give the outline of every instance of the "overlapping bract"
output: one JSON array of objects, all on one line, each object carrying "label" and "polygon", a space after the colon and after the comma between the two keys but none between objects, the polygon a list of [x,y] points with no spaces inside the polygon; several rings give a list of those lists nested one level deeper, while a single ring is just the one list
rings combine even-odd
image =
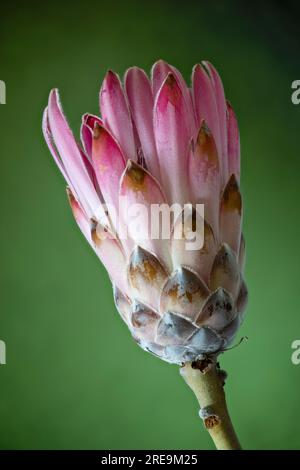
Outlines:
[{"label": "overlapping bract", "polygon": [[[50,150],[68,185],[69,199],[74,216],[81,230],[106,268],[113,283],[116,306],[136,341],[145,349],[172,363],[191,361],[208,354],[217,354],[230,345],[241,322],[247,299],[247,290],[243,277],[245,246],[241,232],[242,200],[239,188],[240,170],[240,150],[238,126],[233,109],[225,99],[222,82],[214,67],[206,62],[193,68],[192,87],[188,88],[178,70],[161,60],[153,66],[150,80],[142,69],[133,67],[126,72],[123,86],[117,75],[109,70],[100,90],[101,118],[87,114],[82,117],[81,134],[82,147],[76,142],[63,114],[57,90],[51,92],[43,120],[43,131]],[[204,246],[198,251],[188,251],[184,242],[173,237],[169,240],[136,237],[131,230],[127,239],[120,239],[110,213],[104,207],[105,202],[115,209],[120,226],[126,226],[126,216],[119,205],[119,195],[126,196],[130,204],[141,203],[148,207],[152,204],[205,203]]]}]

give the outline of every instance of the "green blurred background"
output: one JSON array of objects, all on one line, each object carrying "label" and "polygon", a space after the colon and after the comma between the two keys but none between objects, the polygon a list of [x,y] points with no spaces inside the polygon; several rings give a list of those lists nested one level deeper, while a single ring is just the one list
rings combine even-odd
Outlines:
[{"label": "green blurred background", "polygon": [[163,449],[214,448],[199,419],[197,402],[180,377],[176,366],[171,366],[145,353],[135,345],[115,310],[108,277],[74,224],[65,195],[65,184],[53,162],[41,135],[41,116],[51,87],[59,87],[66,113],[77,134],[83,112],[98,113],[98,92],[102,78],[109,67],[123,75],[127,67],[137,65],[149,71],[152,63],[161,57],[176,65],[188,80],[193,64],[207,58],[216,65],[223,79],[227,96],[233,104],[239,119],[242,147],[242,187],[245,200],[245,232],[248,250],[246,275],[250,292],[248,315],[239,336],[247,335],[250,340],[221,357],[221,365],[230,373],[226,386],[230,410],[243,446],[252,449],[300,449],[300,367],[291,363],[291,341],[300,338],[299,286],[299,181],[300,162],[299,143],[300,108],[291,104],[291,81],[300,78],[298,17],[300,11],[295,2],[184,1],[76,1],[50,1],[1,4],[0,35],[0,77],[7,85],[7,105],[0,105],[1,227],[1,294],[0,337],[7,345],[7,364],[0,367],[0,449]]}]

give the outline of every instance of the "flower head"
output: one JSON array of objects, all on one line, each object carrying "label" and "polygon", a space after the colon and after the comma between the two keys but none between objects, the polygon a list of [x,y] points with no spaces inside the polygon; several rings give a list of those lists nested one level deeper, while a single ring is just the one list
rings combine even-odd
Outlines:
[{"label": "flower head", "polygon": [[[188,88],[179,71],[163,61],[159,61],[152,67],[151,82],[143,70],[133,67],[126,71],[123,87],[118,75],[109,70],[100,89],[101,117],[85,114],[82,119],[81,132],[82,147],[77,143],[63,114],[57,90],[52,90],[43,120],[43,132],[50,150],[67,183],[69,200],[76,221],[84,235],[106,268],[113,284],[116,307],[140,347],[172,363],[192,361],[207,355],[216,355],[230,345],[241,322],[247,299],[247,291],[243,276],[245,245],[241,231],[242,201],[239,185],[240,173],[240,150],[238,126],[233,109],[225,99],[222,82],[214,67],[207,62],[194,66],[192,78],[192,88]],[[165,224],[162,228],[158,227],[161,216]],[[192,240],[201,242],[193,246]]]}]

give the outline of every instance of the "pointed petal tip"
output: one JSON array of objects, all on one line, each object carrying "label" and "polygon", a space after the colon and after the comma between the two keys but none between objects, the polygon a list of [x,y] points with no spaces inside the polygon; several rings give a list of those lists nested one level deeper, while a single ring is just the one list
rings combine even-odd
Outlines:
[{"label": "pointed petal tip", "polygon": [[177,84],[177,79],[176,79],[174,74],[173,72],[169,72],[165,80],[165,84],[172,88]]},{"label": "pointed petal tip", "polygon": [[182,92],[178,81],[173,72],[168,72],[168,73],[161,86],[157,93],[156,100],[154,107],[154,110],[157,106],[161,112],[165,112],[168,104],[171,103],[175,108],[181,105],[182,99]]},{"label": "pointed petal tip", "polygon": [[90,222],[90,232],[91,238],[95,246],[95,247],[99,247],[102,242],[108,238],[116,240],[112,232],[110,232],[106,226],[104,226],[98,222],[99,221],[91,217]]},{"label": "pointed petal tip", "polygon": [[158,59],[152,66],[152,73],[157,67],[161,67],[161,66],[165,67],[169,67],[169,64],[163,59]]},{"label": "pointed petal tip", "polygon": [[183,266],[179,266],[168,278],[164,286],[160,300],[160,311],[162,312],[171,311],[181,315],[193,321],[197,316],[204,302],[209,295],[209,291],[206,285],[194,271]]},{"label": "pointed petal tip", "polygon": [[192,71],[192,77],[197,73],[202,73],[202,71],[206,71],[202,63],[197,63],[193,66]]},{"label": "pointed petal tip", "polygon": [[233,107],[231,103],[228,99],[226,99],[226,103],[228,108],[233,111]]},{"label": "pointed petal tip", "polygon": [[95,246],[98,246],[100,241],[100,240],[97,235],[97,225],[98,225],[96,220],[92,218],[91,220],[90,218],[90,226],[91,234],[91,238]]},{"label": "pointed petal tip", "polygon": [[212,137],[212,133],[210,128],[207,123],[205,119],[202,119],[200,123],[200,126],[197,137],[197,141],[200,143],[202,143],[203,139],[205,143],[206,138],[210,137],[210,138]]},{"label": "pointed petal tip", "polygon": [[59,94],[59,92],[58,88],[52,88],[50,91],[49,96],[52,97]]},{"label": "pointed petal tip", "polygon": [[201,131],[204,132],[206,134],[211,134],[211,131],[205,119],[203,118],[201,121],[200,125],[199,134]]},{"label": "pointed petal tip", "polygon": [[70,188],[68,187],[70,186],[66,186],[66,191],[68,198],[72,198],[74,197],[72,192]]},{"label": "pointed petal tip", "polygon": [[81,119],[82,125],[86,125],[91,128],[93,128],[96,122],[100,124],[102,124],[100,117],[90,113],[84,113]]},{"label": "pointed petal tip", "polygon": [[89,116],[89,113],[84,113],[82,116],[81,120],[82,124],[86,124],[87,121]]},{"label": "pointed petal tip", "polygon": [[222,197],[222,210],[227,210],[232,211],[236,210],[240,215],[242,211],[242,199],[239,187],[238,179],[234,173],[232,173],[224,189]]},{"label": "pointed petal tip", "polygon": [[109,70],[104,78],[100,92],[100,106],[103,122],[112,134],[119,144],[126,157],[129,158],[137,159],[132,120],[128,104],[119,75]]},{"label": "pointed petal tip", "polygon": [[232,253],[232,250],[228,243],[224,242],[222,242],[219,248],[218,253],[218,254],[231,253]]},{"label": "pointed petal tip", "polygon": [[205,59],[201,61],[201,63],[202,67],[206,68],[209,72],[211,68],[213,70],[216,72],[217,72],[215,66],[208,60]]},{"label": "pointed petal tip", "polygon": [[[92,158],[95,160],[99,160],[106,161],[108,164],[112,161],[122,161],[121,170],[121,174],[124,170],[125,166],[125,159],[122,151],[118,143],[115,138],[111,133],[102,123],[98,121],[94,121],[94,126],[92,130],[93,141],[92,148]],[[99,183],[101,187],[101,183],[99,182]]]},{"label": "pointed petal tip", "polygon": [[120,82],[119,75],[112,70],[110,68],[106,73],[104,77],[100,92],[101,93],[107,91],[105,90],[111,91],[114,86],[117,85],[115,84]]},{"label": "pointed petal tip", "polygon": [[105,75],[105,78],[103,79],[112,79],[116,77],[117,77],[117,75],[112,69],[108,69]]},{"label": "pointed petal tip", "polygon": [[133,266],[134,266],[139,263],[144,259],[147,258],[148,253],[147,252],[147,251],[143,249],[140,245],[136,245],[132,251],[130,257],[131,262]]},{"label": "pointed petal tip", "polygon": [[101,126],[99,122],[95,121],[94,123],[93,132],[93,138],[94,140],[98,140],[105,132],[105,129]]},{"label": "pointed petal tip", "polygon": [[[233,298],[229,291],[223,287],[217,287],[211,294],[202,312],[202,318],[204,318],[207,325],[218,329],[223,328],[227,325],[220,322],[214,322],[215,319],[212,318],[213,322],[210,326],[207,322],[212,315],[218,311],[223,313],[225,323],[229,324],[235,315],[234,302]],[[200,313],[199,319],[201,319],[201,315]]]},{"label": "pointed petal tip", "polygon": [[201,69],[205,71],[207,75],[211,78],[211,74],[210,67],[211,66],[210,62],[206,60],[202,60],[201,63],[202,64],[199,64]]},{"label": "pointed petal tip", "polygon": [[126,164],[125,171],[130,170],[135,167],[139,168],[139,165],[132,160],[130,159],[128,159]]},{"label": "pointed petal tip", "polygon": [[130,189],[134,191],[140,191],[144,188],[144,184],[147,173],[145,171],[140,165],[129,159],[127,162],[123,175],[121,179],[121,190]]},{"label": "pointed petal tip", "polygon": [[140,74],[147,75],[145,71],[141,68],[137,66],[132,66],[127,69],[124,75],[124,82],[125,82],[129,79],[127,78],[133,74]]},{"label": "pointed petal tip", "polygon": [[43,111],[42,120],[42,129],[46,142],[48,143],[49,134],[52,134],[50,133],[49,124],[49,120],[48,115],[49,111],[48,110],[48,106],[46,106]]},{"label": "pointed petal tip", "polygon": [[74,217],[77,222],[79,222],[85,215],[76,197],[68,185],[66,188],[66,192],[69,203]]},{"label": "pointed petal tip", "polygon": [[239,267],[238,267],[236,254],[230,247],[227,243],[222,243],[215,257],[212,267],[210,275],[210,286],[211,290],[215,290],[219,287],[223,287],[235,298],[239,287],[240,275]]},{"label": "pointed petal tip", "polygon": [[50,121],[58,116],[62,118],[67,122],[63,109],[60,97],[59,89],[57,88],[53,88],[50,92],[49,96],[48,105],[48,112]]},{"label": "pointed petal tip", "polygon": [[43,121],[44,123],[44,119],[47,118],[48,112],[48,106],[46,106],[43,111]]},{"label": "pointed petal tip", "polygon": [[[214,263],[215,265],[219,266],[224,266],[228,264],[229,263],[233,263],[236,268],[237,266],[237,258],[235,253],[228,243],[224,242],[223,241],[220,245],[215,257]],[[220,287],[225,287],[223,286],[218,286],[215,288]],[[212,270],[214,268],[213,264]]]},{"label": "pointed petal tip", "polygon": [[[146,305],[140,302],[141,301],[134,300],[131,307],[131,322],[132,326],[138,330],[144,330],[150,336],[153,338],[147,338],[154,340],[154,332],[151,331],[158,322],[160,318],[158,314],[152,309]],[[145,337],[141,339],[146,339]]]},{"label": "pointed petal tip", "polygon": [[72,191],[69,186],[66,186],[66,192],[68,200],[72,210],[75,217],[76,219],[76,215],[75,212],[78,211],[83,212],[81,208],[80,204],[77,199],[75,195]]},{"label": "pointed petal tip", "polygon": [[59,90],[58,88],[54,88],[50,90],[48,104],[49,108],[52,104],[56,103],[60,108],[60,95]]},{"label": "pointed petal tip", "polygon": [[155,255],[137,245],[132,252],[129,259],[128,274],[128,278],[134,294],[145,304],[148,305],[157,310],[158,302],[163,284],[164,284],[167,277],[167,273]]},{"label": "pointed petal tip", "polygon": [[227,185],[232,185],[238,189],[239,189],[239,186],[237,178],[235,174],[233,173],[232,173],[229,178]]},{"label": "pointed petal tip", "polygon": [[209,162],[216,167],[220,166],[219,165],[218,153],[216,144],[215,139],[206,121],[202,119],[200,124],[200,128],[197,137],[196,143],[196,147],[199,153],[200,157],[208,158]]}]

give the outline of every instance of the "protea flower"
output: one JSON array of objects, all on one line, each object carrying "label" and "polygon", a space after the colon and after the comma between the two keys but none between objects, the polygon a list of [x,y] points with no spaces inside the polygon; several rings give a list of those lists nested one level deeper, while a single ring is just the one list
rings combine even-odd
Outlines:
[{"label": "protea flower", "polygon": [[[77,143],[63,114],[57,90],[51,91],[43,122],[44,135],[51,152],[68,185],[68,196],[75,219],[84,235],[106,268],[113,284],[116,306],[136,342],[144,349],[169,362],[182,365],[186,379],[191,386],[196,377],[213,375],[219,390],[221,381],[215,365],[218,354],[230,346],[241,323],[247,298],[247,290],[242,276],[245,253],[245,243],[241,232],[242,200],[239,188],[240,172],[240,148],[238,127],[233,109],[225,99],[222,82],[214,67],[208,61],[195,66],[192,75],[192,88],[188,88],[179,70],[160,60],[152,67],[151,82],[144,71],[136,67],[126,70],[123,87],[118,75],[109,70],[100,89],[101,117],[85,114],[82,119],[81,132],[82,147]],[[126,199],[128,206],[143,205],[149,213],[153,205],[189,205],[179,215],[169,214],[171,226],[170,238],[159,237],[154,239],[149,233],[149,215],[144,216],[138,230],[132,227],[120,201],[121,197]],[[218,430],[228,418],[221,409],[211,411],[211,406],[201,411],[207,427]],[[202,233],[202,246],[196,250],[187,249],[187,231]],[[201,228],[196,228],[197,204],[204,204],[204,218]],[[126,236],[120,236],[125,229]]]}]

